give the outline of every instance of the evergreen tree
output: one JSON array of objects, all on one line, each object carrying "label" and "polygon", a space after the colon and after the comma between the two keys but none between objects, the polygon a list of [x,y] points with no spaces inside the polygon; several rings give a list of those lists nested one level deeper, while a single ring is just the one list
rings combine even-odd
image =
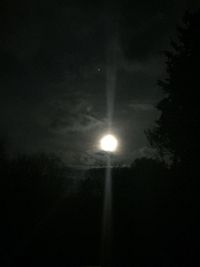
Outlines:
[{"label": "evergreen tree", "polygon": [[169,51],[165,51],[167,72],[167,78],[158,82],[165,94],[163,100],[158,103],[157,107],[161,114],[160,118],[157,121],[155,127],[147,132],[147,136],[152,146],[158,150],[159,154],[162,158],[169,157],[173,163],[185,163],[189,164],[197,160],[197,156],[200,150],[200,107],[199,103],[200,81],[200,70],[199,66],[200,62],[200,9],[196,13],[186,13],[183,19],[184,25],[178,28],[178,37],[176,42],[172,41],[171,44],[172,49]]}]

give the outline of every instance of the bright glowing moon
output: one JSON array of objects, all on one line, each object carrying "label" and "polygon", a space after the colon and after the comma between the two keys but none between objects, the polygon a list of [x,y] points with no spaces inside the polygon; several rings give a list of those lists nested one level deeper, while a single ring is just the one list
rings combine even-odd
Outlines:
[{"label": "bright glowing moon", "polygon": [[118,140],[112,135],[111,134],[104,136],[100,141],[100,147],[103,151],[112,152],[116,151],[118,144]]}]

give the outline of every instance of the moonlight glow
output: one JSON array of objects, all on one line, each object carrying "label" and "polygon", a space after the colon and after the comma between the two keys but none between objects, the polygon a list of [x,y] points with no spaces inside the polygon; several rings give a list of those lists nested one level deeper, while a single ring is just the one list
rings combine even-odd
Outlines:
[{"label": "moonlight glow", "polygon": [[114,136],[109,134],[110,135],[105,135],[100,141],[100,147],[103,151],[112,152],[116,151],[118,145],[118,141]]}]

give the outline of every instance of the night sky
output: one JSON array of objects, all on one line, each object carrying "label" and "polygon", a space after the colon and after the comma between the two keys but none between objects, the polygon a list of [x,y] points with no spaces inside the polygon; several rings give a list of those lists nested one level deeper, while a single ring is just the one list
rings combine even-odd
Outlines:
[{"label": "night sky", "polygon": [[11,153],[53,152],[59,155],[68,163],[78,166],[82,165],[93,164],[98,156],[97,144],[99,139],[107,130],[107,91],[109,77],[113,77],[115,81],[113,104],[114,108],[112,129],[120,141],[120,148],[117,156],[119,160],[126,163],[132,161],[137,157],[148,156],[152,153],[145,136],[144,130],[152,126],[155,120],[159,115],[154,106],[162,97],[161,89],[157,85],[157,79],[165,77],[165,68],[163,50],[169,48],[170,38],[176,37],[176,28],[186,9],[200,7],[199,1],[173,0],[163,1],[157,0],[123,1],[117,4],[113,1],[108,3],[101,1],[90,4],[83,1],[79,3],[70,4],[66,1],[55,1],[51,0],[37,1],[1,1],[0,6],[0,133],[6,140]]}]

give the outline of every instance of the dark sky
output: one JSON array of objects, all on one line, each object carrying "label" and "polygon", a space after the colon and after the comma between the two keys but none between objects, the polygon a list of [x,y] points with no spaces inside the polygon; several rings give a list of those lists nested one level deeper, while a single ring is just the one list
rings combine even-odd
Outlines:
[{"label": "dark sky", "polygon": [[26,152],[31,153],[41,151],[58,153],[70,164],[80,165],[93,162],[93,158],[98,157],[96,147],[99,137],[107,131],[107,92],[111,78],[115,80],[112,97],[114,105],[113,120],[113,131],[120,139],[120,147],[117,157],[124,162],[132,161],[137,157],[151,153],[143,131],[151,126],[159,115],[153,105],[162,97],[162,93],[156,84],[157,79],[165,76],[165,67],[162,51],[169,47],[169,39],[176,36],[176,26],[187,8],[195,8],[200,6],[199,1],[173,0],[164,1],[156,0],[123,1],[116,5],[116,3],[99,1],[98,4],[85,2],[71,4],[67,1],[44,0],[44,1],[28,0],[30,1],[1,1],[0,8],[0,135],[6,137],[11,152]]}]

